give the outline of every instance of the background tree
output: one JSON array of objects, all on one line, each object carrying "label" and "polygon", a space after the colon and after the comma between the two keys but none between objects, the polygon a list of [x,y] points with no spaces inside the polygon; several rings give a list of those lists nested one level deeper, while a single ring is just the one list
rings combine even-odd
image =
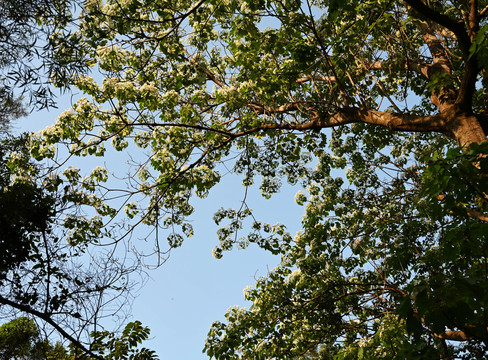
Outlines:
[{"label": "background tree", "polygon": [[[87,359],[96,359],[80,352],[80,349],[72,344],[67,349],[59,342],[53,345],[47,338],[42,338],[40,329],[32,318],[24,317],[19,317],[0,326],[0,359],[5,360],[43,360],[52,359],[56,360]],[[137,349],[138,345],[148,338],[150,332],[148,328],[143,327],[140,322],[136,321],[127,325],[118,338],[113,332],[102,331],[91,334],[96,339],[92,345],[93,349],[101,356],[98,358],[111,359],[135,359],[142,360],[157,359],[153,351],[144,348]]]},{"label": "background tree", "polygon": [[[10,113],[10,104],[20,101],[26,101],[28,105],[37,108],[44,108],[56,105],[56,97],[50,84],[51,78],[55,78],[59,73],[66,75],[71,69],[80,71],[84,66],[82,61],[72,61],[68,67],[66,61],[67,54],[62,58],[56,58],[52,36],[55,31],[63,38],[66,44],[70,42],[70,32],[69,25],[73,18],[72,11],[76,12],[77,1],[59,0],[2,0],[0,6],[0,114]],[[77,49],[71,49],[71,53],[75,54]]]},{"label": "background tree", "polygon": [[52,344],[46,339],[41,338],[39,329],[35,322],[30,318],[26,317],[19,317],[0,326],[0,358],[3,360],[41,360],[50,358],[58,360],[67,359],[67,351],[60,343]]},{"label": "background tree", "polygon": [[[82,98],[52,125],[31,139],[31,152],[36,159],[56,159],[65,151],[72,156],[105,156],[108,142],[116,150],[130,155],[128,173],[107,181],[111,169],[97,168],[85,178],[82,170],[62,166],[56,161],[49,173],[57,180],[49,186],[59,187],[66,182],[91,199],[78,202],[92,207],[97,213],[90,221],[68,220],[66,227],[91,234],[123,212],[127,215],[122,233],[109,241],[119,243],[137,226],[144,223],[155,236],[154,252],[159,258],[163,253],[157,229],[167,230],[170,249],[194,233],[188,218],[194,210],[190,202],[193,195],[203,198],[228,170],[242,175],[244,188],[260,178],[262,195],[269,198],[280,189],[282,180],[305,187],[296,196],[297,203],[305,206],[302,230],[292,239],[283,224],[268,224],[255,218],[245,200],[235,209],[220,208],[213,219],[221,226],[214,255],[220,258],[225,250],[254,243],[282,257],[282,263],[245,295],[253,304],[250,309],[232,308],[227,314],[227,322],[212,325],[205,350],[216,359],[294,358],[320,356],[383,358],[486,357],[488,338],[486,306],[487,296],[487,156],[487,66],[486,41],[488,2],[480,0],[440,0],[256,1],[108,1],[87,0],[74,39],[78,40],[79,55],[96,65],[104,79],[99,83],[85,72],[56,79],[59,84],[74,84],[91,98]],[[249,235],[239,238],[238,233],[247,218],[252,228]],[[127,179],[128,188],[116,190],[115,178]],[[55,46],[60,57],[68,51],[62,41]]]},{"label": "background tree", "polygon": [[13,166],[31,170],[31,176],[40,170],[30,164],[24,138],[5,138],[1,144],[0,174],[2,191],[0,195],[0,224],[2,231],[0,238],[1,251],[0,256],[0,315],[4,318],[27,315],[35,318],[47,334],[56,333],[73,345],[75,349],[94,358],[101,358],[90,351],[90,346],[96,339],[90,337],[91,332],[104,330],[103,319],[109,317],[113,322],[114,316],[125,319],[123,311],[134,285],[130,277],[136,275],[140,278],[139,267],[120,260],[112,252],[94,251],[86,244],[66,243],[63,230],[59,226],[59,222],[75,208],[69,199],[68,188],[62,193],[54,192],[25,178],[13,180],[11,172]]},{"label": "background tree", "polygon": [[[58,225],[60,219],[75,209],[68,185],[60,193],[35,182],[35,174],[41,170],[32,164],[27,147],[27,135],[15,137],[8,134],[9,122],[24,114],[23,104],[16,100],[6,104],[0,115],[1,130],[0,149],[0,226],[0,317],[9,319],[15,316],[21,316],[0,327],[0,357],[7,359],[68,359],[68,351],[58,344],[52,345],[46,337],[54,332],[71,345],[70,356],[100,359],[104,353],[96,354],[89,348],[94,344],[100,344],[100,339],[92,336],[103,330],[103,319],[118,316],[122,321],[126,316],[123,311],[130,297],[130,291],[134,289],[130,277],[136,274],[140,280],[140,267],[122,262],[110,251],[93,253],[86,243],[66,243],[63,232]],[[136,349],[137,344],[147,338],[148,331],[140,326],[133,328],[132,344],[125,344],[126,338],[118,341],[143,359],[151,359],[156,357],[145,348],[142,352]],[[18,180],[11,175],[14,168],[21,169],[30,175]],[[42,325],[42,329],[32,320],[33,317]],[[40,335],[41,329],[46,333],[44,339]],[[82,239],[85,234],[78,234]],[[117,333],[110,333],[113,338]]]},{"label": "background tree", "polygon": [[[103,319],[116,317],[121,321],[126,318],[125,310],[134,284],[130,277],[136,275],[140,279],[140,268],[125,257],[121,260],[111,251],[95,251],[88,245],[104,233],[99,229],[94,233],[76,233],[71,237],[76,239],[67,244],[65,229],[60,229],[59,223],[64,218],[73,219],[82,198],[68,184],[60,191],[36,180],[41,167],[32,165],[27,147],[28,135],[14,137],[8,134],[10,122],[28,114],[27,109],[40,109],[55,106],[56,100],[51,82],[75,70],[80,71],[86,68],[84,60],[76,57],[76,47],[59,56],[54,49],[55,40],[62,41],[66,47],[72,40],[70,25],[73,18],[72,11],[76,11],[77,1],[51,0],[28,1],[20,0],[2,0],[0,4],[0,229],[0,316],[10,319],[14,316],[22,316],[3,325],[0,330],[0,345],[3,358],[61,359],[68,358],[67,351],[61,346],[51,346],[47,340],[40,338],[40,330],[48,337],[55,333],[70,344],[70,358],[82,358],[99,359],[106,355],[103,349],[94,353],[91,346],[102,346],[99,333],[114,338],[118,333],[104,330]],[[152,359],[156,356],[147,349],[137,350],[137,345],[147,337],[148,329],[129,323],[126,330],[131,336],[117,339],[119,347],[123,346],[139,359]],[[35,324],[31,318],[24,317],[25,314],[36,319],[42,328]],[[22,177],[13,176],[13,169],[22,173]],[[54,177],[50,181],[56,183]]]}]

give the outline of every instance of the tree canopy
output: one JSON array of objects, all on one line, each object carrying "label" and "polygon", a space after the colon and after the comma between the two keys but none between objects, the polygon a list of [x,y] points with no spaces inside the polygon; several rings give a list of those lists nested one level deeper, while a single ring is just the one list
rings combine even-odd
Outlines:
[{"label": "tree canopy", "polygon": [[[322,358],[486,358],[488,340],[487,293],[488,180],[487,169],[488,1],[478,0],[344,0],[255,0],[241,1],[87,0],[79,17],[76,31],[68,39],[55,33],[52,38],[57,57],[92,65],[93,76],[85,72],[54,75],[53,82],[59,86],[72,85],[86,93],[56,123],[31,137],[31,154],[38,160],[53,161],[43,180],[46,188],[57,191],[68,185],[67,198],[85,210],[66,217],[67,241],[80,247],[91,243],[116,244],[129,240],[134,227],[145,227],[155,240],[152,251],[158,260],[166,250],[159,235],[166,234],[169,248],[177,247],[194,232],[189,218],[194,212],[192,197],[204,198],[228,171],[240,174],[245,188],[258,181],[264,198],[278,192],[283,181],[303,187],[296,195],[296,202],[304,207],[303,228],[292,238],[284,224],[270,224],[255,218],[245,199],[236,209],[216,209],[214,219],[220,226],[214,256],[219,257],[235,246],[243,248],[252,243],[281,256],[281,263],[245,294],[252,307],[230,309],[224,322],[213,323],[204,351],[215,359]],[[74,167],[76,156],[102,157],[117,151],[129,159],[127,169],[96,167],[91,173]],[[34,178],[24,167],[15,167],[18,179]],[[101,232],[119,219],[119,231]],[[241,230],[248,221],[250,231],[244,237]],[[78,49],[72,59],[70,49]]]},{"label": "tree canopy", "polygon": [[48,340],[41,337],[40,330],[36,323],[31,318],[25,317],[19,317],[8,322],[0,326],[0,358],[3,360],[34,360],[53,359],[60,360],[67,359],[67,352],[61,343],[51,344]]}]

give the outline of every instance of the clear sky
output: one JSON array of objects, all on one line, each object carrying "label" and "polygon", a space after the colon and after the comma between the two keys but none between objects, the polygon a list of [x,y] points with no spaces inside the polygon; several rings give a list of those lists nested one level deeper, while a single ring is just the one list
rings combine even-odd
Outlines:
[{"label": "clear sky", "polygon": [[[143,345],[156,351],[161,359],[195,360],[208,358],[202,351],[207,333],[213,321],[224,320],[225,311],[231,306],[250,306],[244,301],[243,292],[244,288],[255,283],[255,278],[264,275],[279,263],[280,259],[253,245],[244,250],[237,249],[224,253],[224,257],[218,261],[212,255],[212,250],[218,243],[216,232],[217,228],[212,218],[214,212],[220,208],[239,208],[244,195],[244,188],[239,177],[227,174],[206,199],[194,201],[195,213],[192,217],[195,235],[184,243],[181,248],[172,250],[169,260],[158,269],[149,271],[150,278],[140,291],[131,309],[132,316],[130,320],[139,320],[151,329],[151,340]],[[292,237],[299,227],[304,209],[294,204],[294,196],[299,187],[293,188],[285,184],[281,192],[270,200],[266,200],[261,197],[256,185],[250,190],[246,201],[258,220],[271,223],[281,222],[286,225]],[[60,98],[59,107],[50,111],[34,112],[14,125],[14,131],[39,130],[55,121],[57,115],[70,107],[70,97]],[[87,166],[86,173],[98,164],[83,160],[78,167]],[[117,157],[109,159],[111,163],[117,161]],[[248,234],[244,228],[240,235]]]}]

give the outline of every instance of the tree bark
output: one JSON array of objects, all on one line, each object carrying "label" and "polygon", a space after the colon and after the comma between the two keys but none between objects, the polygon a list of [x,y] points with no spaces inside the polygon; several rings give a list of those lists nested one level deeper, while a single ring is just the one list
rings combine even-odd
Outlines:
[{"label": "tree bark", "polygon": [[440,107],[441,109],[441,115],[445,120],[446,124],[446,128],[461,146],[466,147],[472,143],[477,143],[479,144],[487,140],[487,137],[478,118],[474,115],[461,110],[458,105],[445,105]]},{"label": "tree bark", "polygon": [[472,143],[477,143],[479,144],[487,140],[487,138],[477,118],[473,115],[460,114],[457,119],[450,127],[453,134],[455,138],[459,145],[465,147]]}]

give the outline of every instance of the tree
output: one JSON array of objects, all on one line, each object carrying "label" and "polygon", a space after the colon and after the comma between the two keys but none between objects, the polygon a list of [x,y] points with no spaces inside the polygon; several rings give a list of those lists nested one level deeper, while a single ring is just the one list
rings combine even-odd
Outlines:
[{"label": "tree", "polygon": [[[59,57],[54,46],[54,30],[66,46],[72,41],[69,25],[73,17],[71,10],[76,10],[76,1],[54,0],[2,0],[0,4],[0,229],[0,315],[5,318],[19,317],[0,327],[0,353],[3,359],[23,358],[36,359],[68,359],[68,352],[60,343],[53,347],[47,339],[40,339],[40,331],[51,334],[55,331],[62,339],[70,344],[69,358],[99,359],[112,356],[105,352],[103,338],[110,337],[118,346],[115,352],[122,358],[130,351],[131,356],[140,359],[155,359],[155,354],[147,349],[137,349],[138,344],[147,338],[149,331],[136,322],[128,324],[122,338],[116,338],[117,333],[104,330],[103,319],[116,316],[121,320],[127,319],[124,311],[134,284],[130,277],[136,275],[140,279],[141,269],[125,256],[121,260],[113,250],[94,252],[88,241],[94,242],[103,232],[73,234],[71,244],[65,241],[66,233],[58,225],[63,218],[72,219],[82,198],[67,184],[61,189],[35,181],[41,168],[32,163],[27,149],[28,135],[10,136],[10,122],[28,114],[26,109],[47,108],[57,105],[51,82],[75,70],[80,71],[86,68],[84,60],[68,56],[77,52],[73,49]],[[35,318],[40,327],[25,315]],[[16,177],[13,172],[22,173],[22,177]],[[29,100],[25,103],[24,95],[29,95]]]},{"label": "tree", "polygon": [[[245,200],[237,209],[217,209],[214,219],[221,226],[214,256],[221,257],[224,251],[254,243],[281,256],[281,264],[245,295],[253,304],[250,309],[233,308],[226,314],[227,323],[213,323],[204,350],[216,359],[313,358],[485,358],[488,349],[487,294],[487,134],[488,2],[480,0],[391,0],[305,1],[298,0],[198,1],[88,0],[84,6],[76,37],[80,56],[92,63],[100,74],[93,78],[84,73],[57,79],[60,84],[74,84],[90,98],[81,98],[52,125],[32,138],[31,152],[36,159],[54,159],[66,152],[70,156],[105,156],[109,141],[114,149],[130,155],[127,173],[109,177],[110,169],[97,168],[84,179],[82,170],[53,163],[55,177],[96,200],[82,202],[95,210],[94,222],[67,223],[68,228],[91,232],[117,218],[124,220],[122,234],[109,240],[121,243],[135,227],[145,225],[155,236],[154,253],[163,256],[158,229],[166,230],[169,248],[174,248],[194,233],[190,222],[192,194],[204,198],[228,170],[242,175],[244,188],[261,178],[260,190],[267,199],[279,191],[282,181],[303,186],[295,200],[306,208],[301,231],[292,239],[284,224],[271,224],[255,219]],[[251,229],[247,237],[237,234],[247,219]],[[114,184],[120,177],[128,181],[125,189]],[[67,51],[63,42],[56,45],[59,55]]]},{"label": "tree", "polygon": [[[85,67],[83,61],[72,61],[68,67],[64,58],[57,58],[53,45],[52,36],[55,31],[62,36],[66,44],[70,42],[70,32],[69,25],[73,18],[72,11],[76,9],[77,1],[61,0],[3,0],[0,4],[0,110],[2,117],[12,107],[10,104],[27,99],[27,103],[35,108],[44,108],[56,106],[56,97],[50,85],[51,78],[56,78],[60,73],[65,75],[73,69],[80,71]],[[76,49],[71,49],[72,53],[76,53]]]},{"label": "tree", "polygon": [[67,350],[59,343],[53,345],[46,339],[41,338],[39,329],[35,322],[30,318],[26,317],[19,317],[8,322],[0,326],[0,358],[3,360],[13,360],[17,359],[30,360],[40,360],[49,358],[58,360],[67,359]]},{"label": "tree", "polygon": [[21,179],[12,178],[12,169],[18,167],[30,172],[33,178],[39,169],[30,162],[26,146],[26,139],[9,137],[3,140],[0,145],[0,225],[2,229],[0,236],[0,315],[5,318],[27,315],[36,319],[46,333],[56,332],[73,346],[73,351],[95,359],[102,359],[91,350],[91,344],[99,341],[95,338],[90,338],[90,334],[104,330],[103,319],[117,317],[125,319],[123,312],[124,308],[131,296],[130,291],[135,288],[131,277],[140,273],[140,267],[121,260],[112,252],[93,251],[87,244],[70,244],[65,241],[64,230],[58,225],[65,215],[76,209],[70,200],[69,189],[65,188],[62,194],[28,180],[25,176]]},{"label": "tree", "polygon": [[[121,260],[111,248],[109,252],[94,249],[87,243],[67,243],[64,239],[65,235],[59,224],[64,215],[68,216],[77,208],[71,201],[68,186],[60,194],[47,187],[40,187],[35,182],[11,178],[12,167],[31,170],[33,177],[38,169],[30,163],[25,138],[7,138],[0,144],[0,185],[2,189],[0,196],[0,243],[2,251],[0,255],[0,313],[2,317],[21,316],[0,327],[0,358],[5,359],[54,359],[58,360],[79,359],[93,360],[98,359],[135,359],[146,360],[158,358],[153,351],[138,346],[149,337],[149,330],[136,321],[127,324],[119,337],[118,332],[105,330],[104,319],[110,318],[111,323],[116,317],[121,321],[127,318],[124,312],[136,282],[130,278],[141,279],[140,267],[136,264],[130,264],[128,258]],[[70,345],[66,349],[61,343],[51,344],[48,337],[55,332]],[[83,239],[84,234],[77,234],[78,238]],[[90,234],[93,242],[97,235]],[[47,335],[40,337],[41,330]]]},{"label": "tree", "polygon": [[[52,359],[56,360],[87,359],[94,359],[80,353],[80,349],[72,345],[67,349],[59,342],[53,345],[47,338],[41,338],[40,329],[32,318],[24,317],[19,317],[0,326],[0,359],[5,360],[37,360]],[[126,325],[120,337],[116,337],[114,333],[106,331],[97,332],[92,335],[97,339],[93,344],[93,348],[96,352],[104,355],[103,359],[135,359],[142,360],[159,359],[155,356],[154,351],[143,348],[138,350],[137,347],[142,341],[147,339],[150,332],[148,328],[143,327],[141,323],[137,321]]]},{"label": "tree", "polygon": [[[43,360],[52,359],[56,360],[87,359],[95,359],[86,356],[86,354],[80,354],[80,349],[72,345],[67,349],[59,342],[53,345],[47,338],[42,338],[40,329],[32,318],[24,317],[19,317],[8,322],[0,326],[0,359],[5,360]],[[120,337],[116,337],[114,333],[107,331],[102,331],[92,334],[95,339],[93,346],[93,350],[102,355],[104,359],[134,359],[143,360],[158,359],[154,352],[145,348],[137,349],[138,345],[148,338],[150,332],[148,328],[143,327],[141,323],[137,321],[126,325]]]}]

